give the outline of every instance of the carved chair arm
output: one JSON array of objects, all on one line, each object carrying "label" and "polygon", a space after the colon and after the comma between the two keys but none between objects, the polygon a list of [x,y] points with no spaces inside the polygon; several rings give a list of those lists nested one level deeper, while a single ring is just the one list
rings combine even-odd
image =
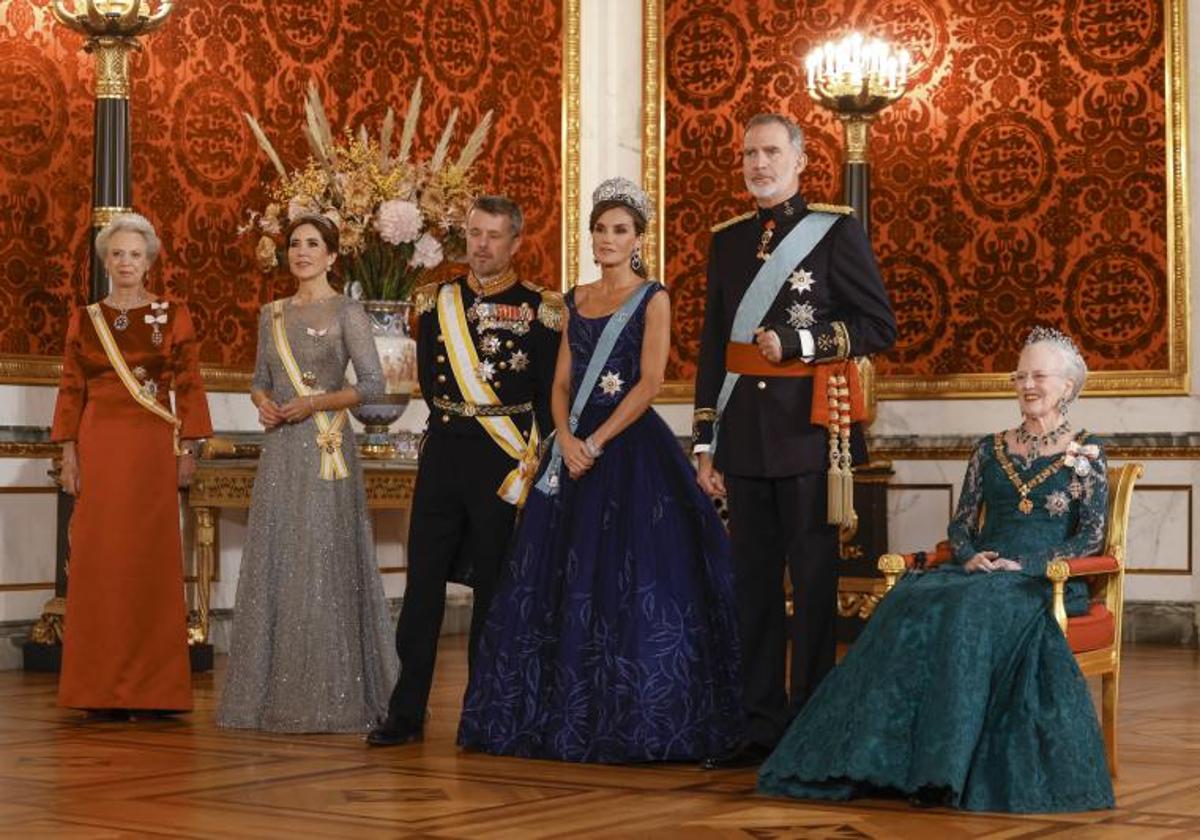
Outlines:
[{"label": "carved chair arm", "polygon": [[1047,565],[1045,576],[1052,582],[1053,591],[1052,602],[1052,612],[1062,631],[1066,633],[1068,621],[1065,605],[1065,584],[1068,579],[1076,577],[1117,574],[1120,570],[1120,564],[1116,558],[1108,556],[1092,556],[1060,559],[1052,561]]}]

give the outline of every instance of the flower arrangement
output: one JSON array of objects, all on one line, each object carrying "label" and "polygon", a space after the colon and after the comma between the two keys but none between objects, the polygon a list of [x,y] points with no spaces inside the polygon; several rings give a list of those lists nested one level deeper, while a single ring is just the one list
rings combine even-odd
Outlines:
[{"label": "flower arrangement", "polygon": [[464,242],[463,226],[476,192],[471,173],[491,125],[491,110],[479,121],[456,159],[449,158],[449,145],[459,111],[452,112],[432,157],[425,161],[413,160],[411,152],[421,106],[421,82],[414,86],[398,147],[393,155],[394,112],[388,108],[378,140],[368,135],[365,127],[334,136],[314,81],[310,81],[305,101],[306,124],[303,129],[311,153],[304,166],[289,173],[254,116],[244,114],[257,141],[280,176],[268,189],[269,203],[263,211],[249,211],[249,221],[239,232],[257,231],[260,235],[255,254],[264,272],[278,267],[285,244],[281,237],[288,221],[303,213],[318,213],[330,219],[340,231],[339,268],[346,280],[346,293],[355,298],[371,300],[406,300],[424,272],[462,254]]}]

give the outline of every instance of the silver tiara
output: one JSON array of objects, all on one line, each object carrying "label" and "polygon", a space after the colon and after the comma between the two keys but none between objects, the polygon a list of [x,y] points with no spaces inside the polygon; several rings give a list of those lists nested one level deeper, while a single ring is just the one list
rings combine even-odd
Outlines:
[{"label": "silver tiara", "polygon": [[1053,327],[1041,326],[1036,326],[1030,332],[1025,341],[1025,347],[1040,343],[1052,343],[1076,356],[1082,356],[1077,346],[1069,336]]},{"label": "silver tiara", "polygon": [[629,179],[622,177],[615,177],[603,181],[595,190],[592,197],[593,207],[602,202],[609,201],[617,201],[628,206],[636,211],[648,222],[652,217],[654,210],[653,206],[647,194]]}]

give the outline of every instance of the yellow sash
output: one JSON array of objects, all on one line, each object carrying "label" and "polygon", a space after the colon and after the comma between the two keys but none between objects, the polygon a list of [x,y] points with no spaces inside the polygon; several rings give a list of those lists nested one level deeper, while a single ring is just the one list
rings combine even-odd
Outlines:
[{"label": "yellow sash", "polygon": [[[341,450],[342,430],[347,421],[348,413],[344,408],[331,415],[325,411],[314,411],[312,415],[318,430],[316,439],[320,453],[320,477],[325,480],[339,480],[348,477],[348,470]],[[307,397],[314,393],[303,381],[303,377],[289,344],[283,317],[283,300],[277,300],[272,303],[272,331],[275,345],[283,365],[294,388],[299,396]]]},{"label": "yellow sash", "polygon": [[174,450],[176,455],[182,454],[179,448],[179,432],[181,423],[175,415],[161,405],[155,397],[145,390],[133,374],[116,343],[97,302],[86,307],[102,346],[111,365],[133,399],[145,408],[172,425]]},{"label": "yellow sash", "polygon": [[[458,283],[446,283],[439,291],[437,301],[438,316],[454,378],[465,400],[476,405],[500,405],[501,401],[491,386],[479,377],[477,372],[480,361],[475,347],[471,339],[460,287]],[[538,466],[539,435],[535,418],[527,442],[510,416],[476,416],[476,419],[499,447],[517,462],[517,466],[506,476],[497,493],[505,501],[518,507],[523,506]]]}]

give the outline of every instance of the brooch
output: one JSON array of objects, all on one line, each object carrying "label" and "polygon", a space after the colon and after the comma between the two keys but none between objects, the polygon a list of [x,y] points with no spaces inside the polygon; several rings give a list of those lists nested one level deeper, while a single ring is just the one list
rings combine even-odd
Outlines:
[{"label": "brooch", "polygon": [[1074,473],[1081,478],[1091,475],[1095,468],[1093,462],[1099,459],[1100,451],[1096,444],[1081,445],[1076,441],[1071,441],[1068,445],[1063,460],[1064,465],[1073,469]]}]

